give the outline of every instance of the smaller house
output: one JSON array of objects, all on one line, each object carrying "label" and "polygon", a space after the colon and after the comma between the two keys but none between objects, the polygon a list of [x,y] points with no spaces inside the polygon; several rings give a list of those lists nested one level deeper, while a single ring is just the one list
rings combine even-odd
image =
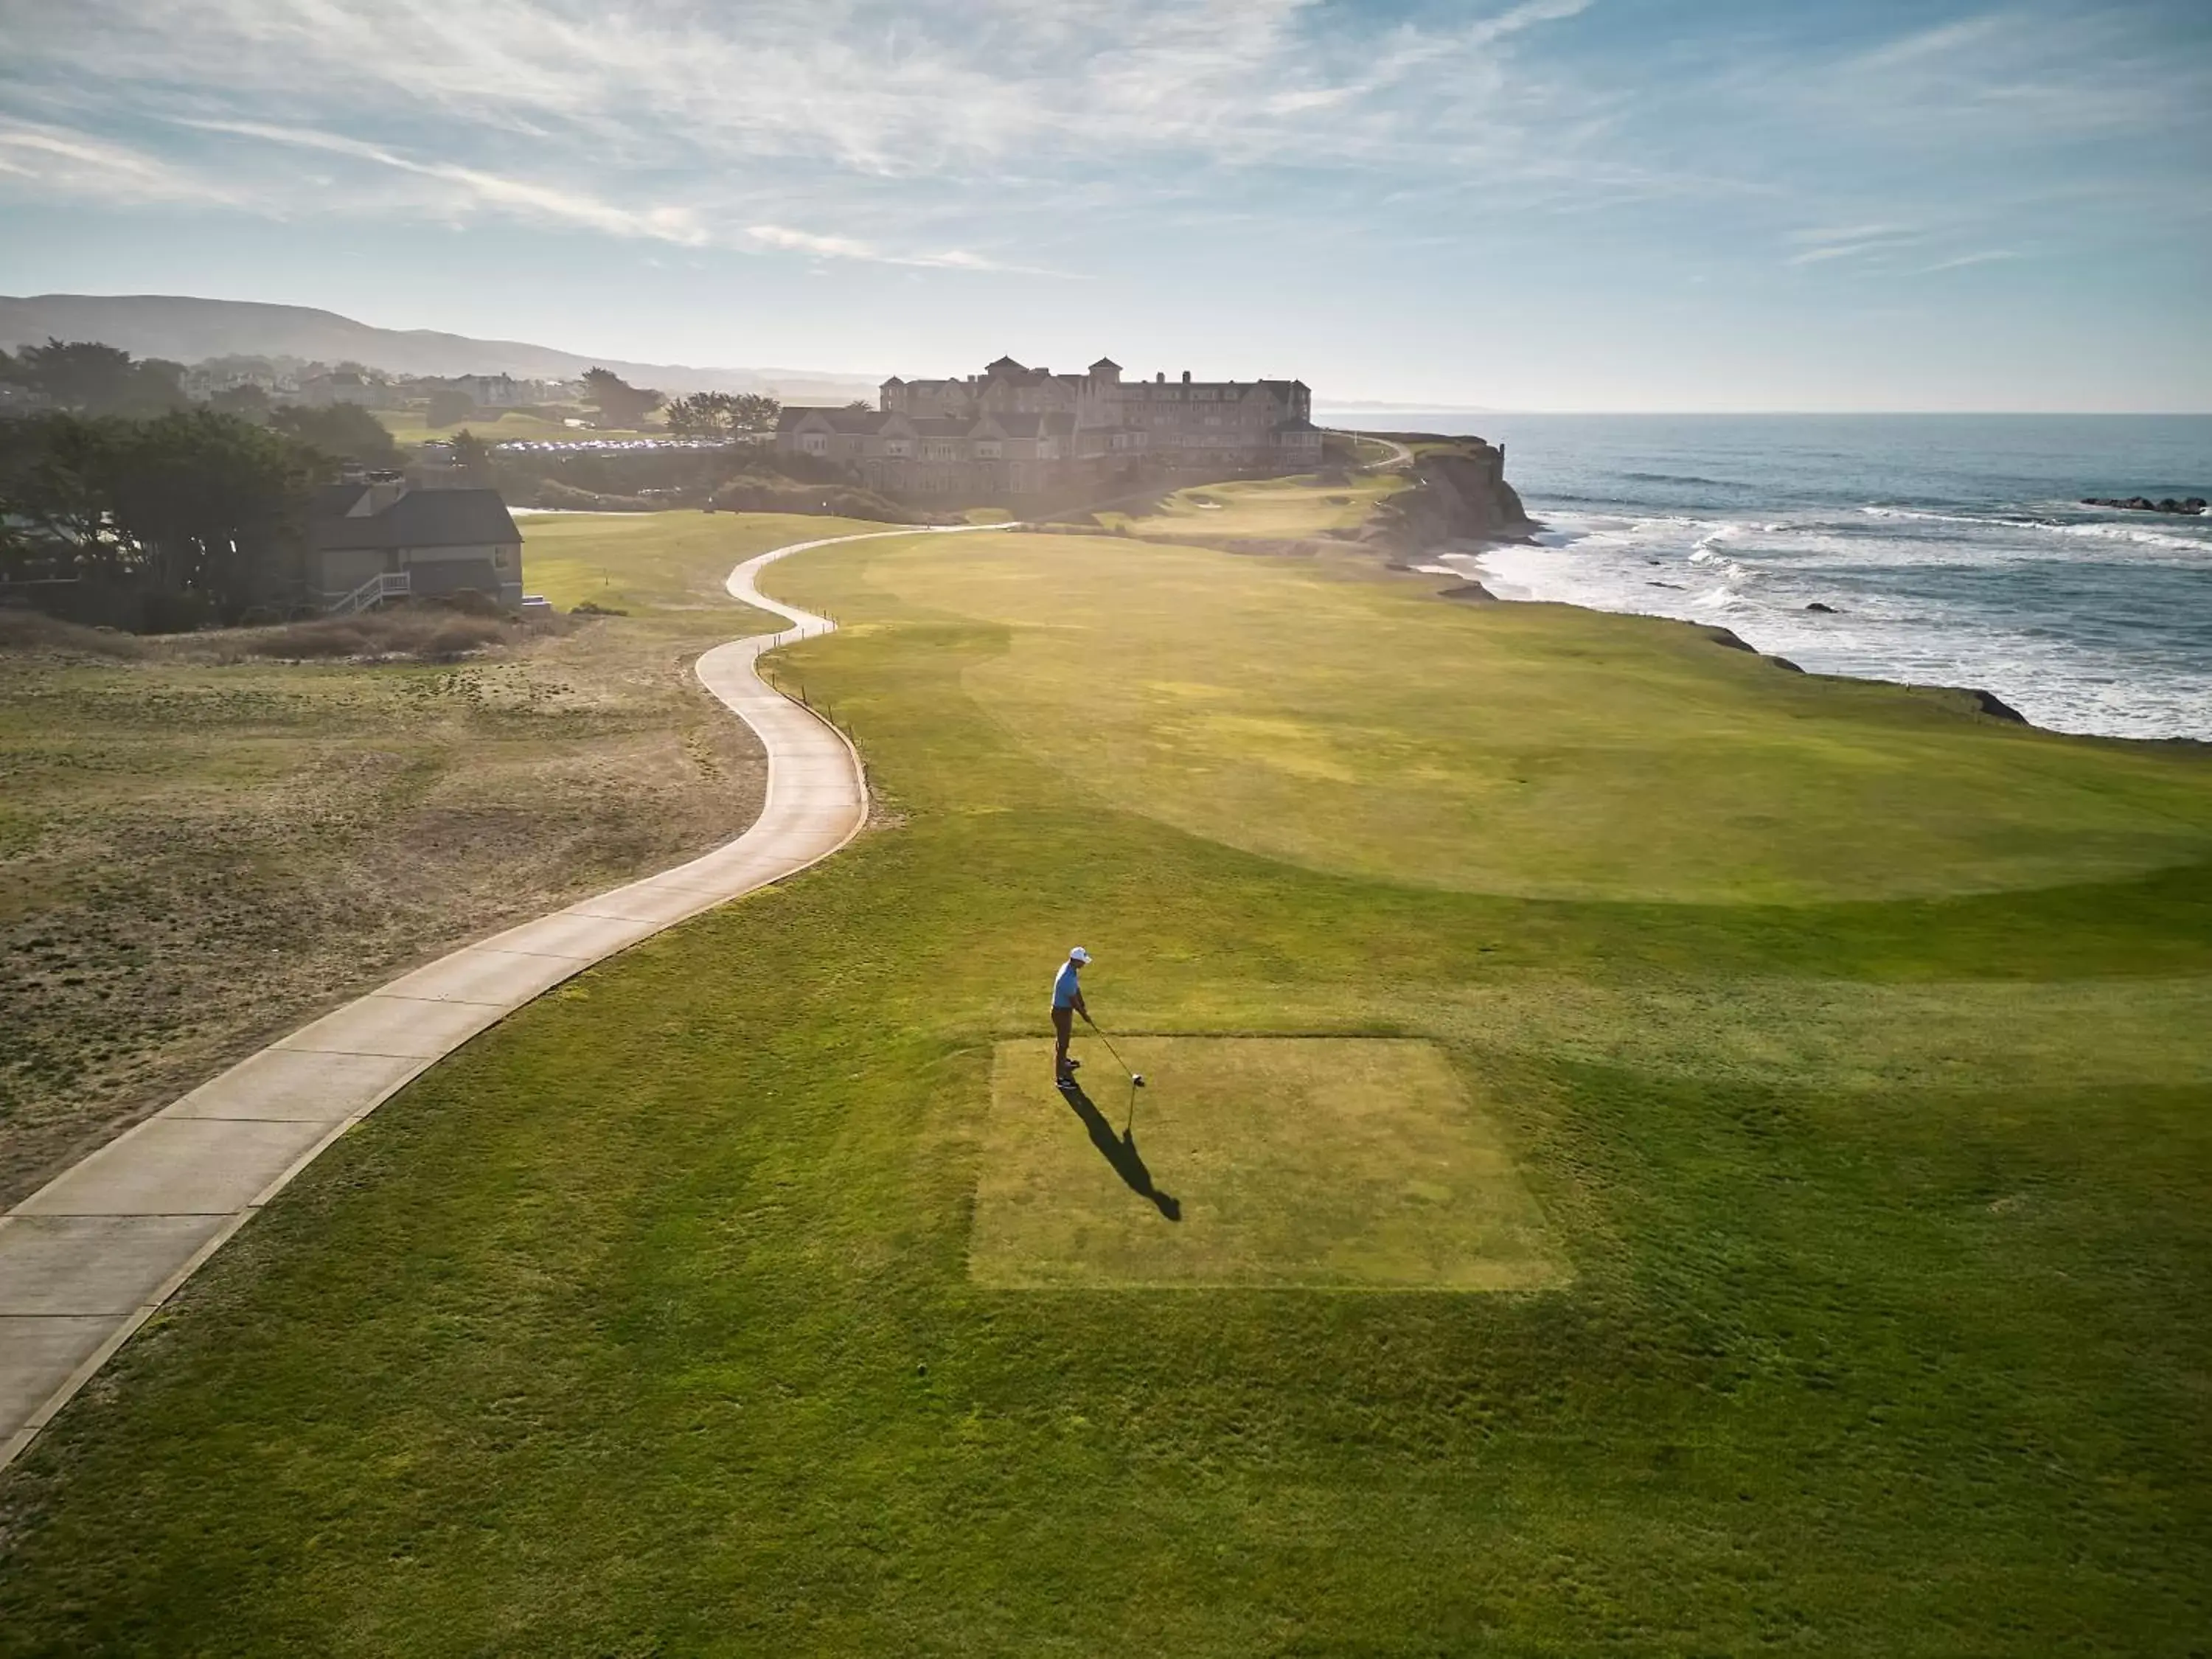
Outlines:
[{"label": "smaller house", "polygon": [[499,492],[489,489],[415,489],[398,472],[364,472],[319,489],[311,506],[308,529],[308,585],[323,609],[350,611],[398,597],[439,597],[471,590],[508,610],[520,607],[522,599],[521,533]]}]

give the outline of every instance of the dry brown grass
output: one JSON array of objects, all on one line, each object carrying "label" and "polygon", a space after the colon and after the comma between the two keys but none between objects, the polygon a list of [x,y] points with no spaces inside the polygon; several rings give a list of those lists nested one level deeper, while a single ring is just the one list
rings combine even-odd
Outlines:
[{"label": "dry brown grass", "polygon": [[145,642],[137,637],[112,629],[82,627],[33,611],[12,608],[0,608],[0,653],[34,653],[129,659],[143,655]]},{"label": "dry brown grass", "polygon": [[0,1206],[15,1200],[115,1132],[273,1036],[422,958],[726,839],[757,813],[764,777],[757,743],[688,673],[696,650],[746,629],[747,612],[727,604],[680,617],[512,623],[428,609],[154,640],[0,611]]}]

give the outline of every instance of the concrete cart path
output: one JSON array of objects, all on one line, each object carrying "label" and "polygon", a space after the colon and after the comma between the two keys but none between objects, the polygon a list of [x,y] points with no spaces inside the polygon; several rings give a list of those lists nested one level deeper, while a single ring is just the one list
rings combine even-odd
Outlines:
[{"label": "concrete cart path", "polygon": [[0,1465],[3,1468],[192,1272],[337,1138],[436,1060],[568,977],[681,921],[800,870],[843,847],[863,824],[868,803],[860,760],[840,733],[758,679],[754,662],[764,650],[834,630],[834,623],[762,596],[754,583],[760,568],[780,557],[828,544],[917,532],[912,527],[793,544],[738,564],[726,583],[732,597],[786,618],[793,627],[711,648],[695,665],[701,682],[760,735],[769,763],[765,801],[757,823],[734,841],[683,864],[459,950],[313,1022],[200,1086],[91,1154],[0,1218]]}]

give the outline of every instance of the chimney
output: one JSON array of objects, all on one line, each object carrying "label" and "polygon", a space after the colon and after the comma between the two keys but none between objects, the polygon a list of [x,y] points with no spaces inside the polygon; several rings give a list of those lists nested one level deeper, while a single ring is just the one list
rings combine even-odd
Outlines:
[{"label": "chimney", "polygon": [[1186,369],[1182,372],[1182,382],[1187,386],[1191,382],[1192,375],[1189,370]]},{"label": "chimney", "polygon": [[1160,384],[1164,384],[1164,371],[1160,371],[1156,374],[1156,383]]}]

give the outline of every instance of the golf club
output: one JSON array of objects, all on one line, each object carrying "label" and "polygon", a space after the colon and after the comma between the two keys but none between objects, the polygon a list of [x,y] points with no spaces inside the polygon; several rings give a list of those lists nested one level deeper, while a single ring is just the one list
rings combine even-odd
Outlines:
[{"label": "golf club", "polygon": [[1133,1086],[1140,1088],[1146,1085],[1143,1075],[1131,1070],[1102,1029],[1086,1015],[1086,1022],[1108,1048],[1109,1052],[1128,1077]]}]

